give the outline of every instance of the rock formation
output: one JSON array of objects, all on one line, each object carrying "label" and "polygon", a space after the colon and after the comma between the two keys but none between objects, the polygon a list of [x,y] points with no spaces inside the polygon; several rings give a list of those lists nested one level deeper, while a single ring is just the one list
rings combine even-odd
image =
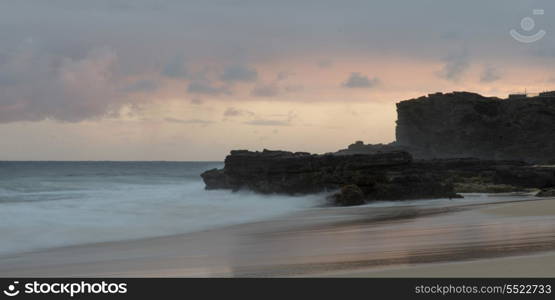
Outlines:
[{"label": "rock formation", "polygon": [[555,163],[555,96],[546,92],[542,97],[501,99],[465,92],[439,93],[397,103],[398,115],[395,146],[407,150],[417,158],[438,158],[471,157],[492,160],[515,160],[546,163]]},{"label": "rock formation", "polygon": [[555,163],[555,95],[545,94],[540,97],[500,99],[484,97],[477,94],[462,92],[446,94],[439,93],[398,103],[397,141],[391,144],[367,145],[360,141],[334,153],[319,155],[302,152],[271,151],[253,152],[245,150],[234,150],[226,157],[224,169],[212,169],[201,174],[207,189],[249,189],[260,193],[303,194],[339,190],[329,198],[335,205],[356,205],[373,200],[395,200],[458,197],[457,192],[507,192],[533,188],[542,190],[539,196],[552,196],[555,185],[555,167],[546,165],[533,165],[532,163]]},{"label": "rock formation", "polygon": [[[444,181],[432,174],[426,174],[424,170],[412,168],[412,157],[406,152],[389,152],[374,154],[348,155],[337,155],[331,154],[319,155],[265,150],[261,152],[254,152],[243,150],[232,152],[225,160],[225,166],[223,170],[214,169],[205,172],[201,175],[205,182],[207,189],[229,189],[233,190],[248,189],[261,193],[304,194],[336,190],[348,185],[355,185],[361,190],[365,200],[396,200],[426,198],[456,197],[451,184]],[[346,204],[354,201],[351,193],[336,196],[336,202]]]},{"label": "rock formation", "polygon": [[443,198],[459,197],[456,193],[457,186],[471,189],[487,187],[499,190],[507,187],[511,189],[540,188],[555,186],[555,169],[548,167],[533,166],[523,162],[505,161],[491,161],[471,159],[413,160],[409,153],[401,151],[393,151],[371,154],[360,154],[342,155],[332,154],[318,155],[301,152],[297,153],[265,150],[261,152],[233,151],[226,157],[224,169],[215,169],[207,171],[202,174],[207,189],[227,189],[234,190],[247,189],[266,194],[273,193],[295,195],[337,190],[342,189],[339,193],[331,197],[334,203],[340,205],[352,205],[374,200],[395,200]]}]

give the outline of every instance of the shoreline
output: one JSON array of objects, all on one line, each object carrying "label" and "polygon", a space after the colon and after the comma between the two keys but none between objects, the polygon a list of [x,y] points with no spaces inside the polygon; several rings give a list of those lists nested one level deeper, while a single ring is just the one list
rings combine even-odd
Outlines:
[{"label": "shoreline", "polygon": [[467,260],[463,261],[430,263],[431,264],[402,265],[379,268],[358,270],[342,271],[334,271],[326,273],[314,274],[313,277],[331,277],[335,278],[340,277],[357,278],[395,278],[414,277],[418,278],[437,277],[460,277],[464,278],[501,277],[515,278],[532,277],[552,278],[554,276],[555,264],[555,251],[549,251],[545,252],[533,253],[523,255],[505,256],[496,258]]},{"label": "shoreline", "polygon": [[[321,226],[332,226],[363,222],[359,219],[366,219],[371,222],[401,218],[418,217],[443,213],[453,210],[458,210],[477,207],[493,204],[496,202],[480,203],[459,203],[465,200],[458,199],[448,205],[440,207],[422,210],[418,208],[430,206],[431,205],[422,205],[422,202],[429,201],[443,201],[447,199],[425,199],[419,200],[379,201],[360,206],[363,212],[360,213],[356,212],[356,208],[324,205],[317,205],[304,210],[285,213],[265,219],[236,223],[217,225],[206,228],[178,233],[173,233],[164,235],[148,236],[115,240],[94,241],[75,244],[60,245],[56,246],[22,250],[15,252],[0,253],[0,260],[3,258],[69,248],[74,248],[116,243],[122,243],[140,241],[147,241],[166,238],[178,238],[184,235],[196,234],[240,226],[247,226],[252,224],[268,222],[285,217],[294,216],[300,213],[321,214],[324,216],[334,209],[349,211],[347,218],[342,221],[338,219],[336,222],[326,222],[325,220]],[[493,196],[512,197],[532,197],[534,193],[514,192],[512,193],[499,193],[495,194],[479,193],[462,193],[466,196],[482,196],[489,197]],[[387,213],[380,216],[380,210],[386,208],[386,210],[394,206],[407,209],[398,213]],[[508,203],[513,203],[542,200],[541,198],[531,198],[527,199],[505,200],[499,202]],[[371,208],[375,209],[377,213],[368,214],[367,210]],[[384,206],[376,205],[386,203]]]},{"label": "shoreline", "polygon": [[[456,261],[399,265],[392,265],[374,268],[363,268],[355,270],[323,272],[311,275],[315,277],[388,277],[392,278],[413,277],[500,277],[555,277],[555,250],[537,251],[531,251],[527,249],[524,253],[504,255],[498,257],[471,259]],[[531,200],[535,203],[516,202],[504,203],[498,206],[481,208],[482,213],[492,214],[515,217],[555,217],[555,197],[545,199]]]},{"label": "shoreline", "polygon": [[[541,252],[548,253],[546,263],[554,261],[549,253],[555,250],[555,237],[551,234],[555,229],[555,198],[541,199],[514,199],[501,203],[452,205],[447,207],[370,207],[315,209],[269,220],[185,234],[135,240],[99,243],[64,247],[4,256],[0,257],[0,277],[53,276],[90,276],[94,277],[117,276],[193,277],[300,276],[396,276],[413,276],[414,272],[436,276],[447,273],[457,277],[456,268],[448,263],[473,264],[479,259],[490,264],[507,256],[535,255]],[[521,273],[539,276],[544,273],[526,272],[524,263]]]}]

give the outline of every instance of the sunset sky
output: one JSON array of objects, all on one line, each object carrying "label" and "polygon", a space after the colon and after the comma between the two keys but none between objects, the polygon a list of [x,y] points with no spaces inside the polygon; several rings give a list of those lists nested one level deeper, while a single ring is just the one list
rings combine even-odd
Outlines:
[{"label": "sunset sky", "polygon": [[[395,102],[441,91],[465,90],[502,98],[511,92],[555,90],[555,1],[501,0],[459,0],[276,1],[175,1],[115,0],[93,1],[60,0],[52,1],[0,0],[0,160],[222,160],[231,149],[261,150],[265,148],[323,153],[340,149],[357,140],[373,143],[388,143],[394,140]],[[534,43],[521,43],[510,37],[511,28],[530,35],[542,29],[548,32],[544,38]],[[534,18],[535,28],[528,32],[521,29],[521,20],[526,16]],[[533,15],[533,9],[544,9],[544,15]]]}]

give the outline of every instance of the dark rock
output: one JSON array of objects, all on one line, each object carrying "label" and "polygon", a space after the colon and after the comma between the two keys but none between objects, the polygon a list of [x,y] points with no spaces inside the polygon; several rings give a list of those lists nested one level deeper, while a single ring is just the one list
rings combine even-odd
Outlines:
[{"label": "dark rock", "polygon": [[223,170],[221,169],[212,169],[202,173],[201,176],[203,179],[206,185],[206,189],[227,189],[232,187],[227,184],[226,177]]},{"label": "dark rock", "polygon": [[410,152],[416,159],[471,157],[489,160],[513,160],[548,163],[555,162],[555,97],[550,94],[539,97],[512,99],[502,99],[482,96],[478,94],[463,92],[446,93],[438,93],[397,103],[398,115],[395,146]]},{"label": "dark rock", "polygon": [[332,196],[335,205],[344,206],[349,206],[360,205],[365,203],[365,197],[363,191],[356,185],[352,184],[350,185],[346,185],[342,187],[340,191]]},{"label": "dark rock", "polygon": [[[503,192],[518,191],[530,188],[543,188],[555,186],[555,168],[547,166],[538,166],[519,161],[501,161],[466,158],[422,160],[412,160],[410,153],[402,151],[379,152],[372,154],[335,154],[315,155],[303,152],[269,151],[255,152],[243,151],[233,151],[226,157],[224,170],[208,170],[201,175],[205,182],[207,189],[229,189],[233,190],[246,189],[265,194],[274,193],[296,195],[336,190],[346,186],[355,185],[362,192],[364,201],[381,200],[399,200],[445,198],[458,198],[457,192]],[[361,202],[346,200],[339,193],[335,199],[337,204]]]},{"label": "dark rock", "polygon": [[542,190],[535,195],[538,197],[555,197],[555,188],[547,188]]},{"label": "dark rock", "polygon": [[[235,151],[226,157],[224,170],[210,170],[201,175],[205,182],[207,189],[229,189],[236,190],[244,188],[261,193],[304,194],[335,190],[345,186],[355,185],[362,193],[364,200],[395,200],[429,198],[456,197],[452,184],[444,181],[440,174],[426,174],[427,169],[422,169],[420,164],[414,164],[409,153],[400,151],[371,154],[337,155],[332,154],[320,155],[265,150],[261,152]],[[360,200],[352,201],[350,196],[346,198],[339,196],[337,203],[354,203]]]},{"label": "dark rock", "polygon": [[365,144],[361,141],[357,141],[350,145],[349,145],[347,149],[342,149],[332,154],[335,155],[342,155],[365,154],[374,154],[386,152],[399,151],[405,151],[410,149],[406,147],[402,147],[398,146],[393,143],[387,144]]},{"label": "dark rock", "polygon": [[447,198],[461,198],[463,197],[455,193],[453,185],[449,182],[433,174],[428,174],[420,172],[414,172],[407,170],[407,175],[397,175],[385,182],[377,184],[374,189],[367,193],[367,200],[401,200],[424,199]]},{"label": "dark rock", "polygon": [[338,188],[342,185],[368,180],[368,176],[358,176],[368,170],[378,171],[387,167],[410,164],[412,157],[407,152],[393,152],[371,155],[338,156],[334,155],[313,155],[302,152],[295,153],[283,151],[275,151],[265,150],[261,152],[239,151],[232,151],[230,155],[226,157],[224,169],[219,172],[212,170],[206,172],[201,175],[205,181],[207,189],[221,188],[234,189],[246,188],[257,192],[265,193],[302,194],[319,192]]}]

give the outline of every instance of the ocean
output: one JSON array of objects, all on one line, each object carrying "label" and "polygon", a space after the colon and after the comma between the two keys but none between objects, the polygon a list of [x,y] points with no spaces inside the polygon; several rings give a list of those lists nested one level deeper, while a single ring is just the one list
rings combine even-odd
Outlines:
[{"label": "ocean", "polygon": [[263,196],[245,191],[236,192],[224,191],[206,191],[199,175],[207,169],[223,167],[223,162],[11,162],[0,162],[0,255],[38,250],[48,248],[99,242],[134,239],[170,235],[197,231],[266,219],[320,205],[323,195],[295,197],[273,195]]}]

